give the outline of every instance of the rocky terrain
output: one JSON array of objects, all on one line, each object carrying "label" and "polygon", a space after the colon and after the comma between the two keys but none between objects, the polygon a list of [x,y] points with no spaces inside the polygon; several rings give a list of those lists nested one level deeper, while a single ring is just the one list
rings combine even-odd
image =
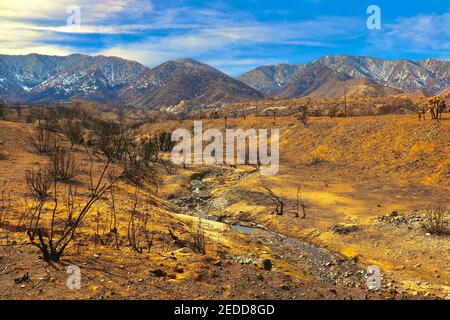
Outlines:
[{"label": "rocky terrain", "polygon": [[263,66],[250,71],[235,79],[208,65],[189,59],[184,59],[166,62],[154,68],[149,68],[137,62],[111,57],[74,54],[63,57],[31,54],[24,56],[14,56],[0,55],[0,97],[10,102],[19,102],[29,104],[49,104],[68,101],[76,99],[98,103],[154,109],[161,109],[172,112],[179,112],[205,108],[220,107],[225,103],[260,100],[268,96],[280,98],[312,97],[329,98],[342,98],[349,92],[349,97],[360,98],[390,96],[405,92],[422,92],[427,95],[445,91],[450,82],[450,62],[442,60],[428,59],[420,61],[400,60],[388,60],[366,57],[344,56],[329,56],[321,58],[304,65],[281,64],[272,66]]},{"label": "rocky terrain", "polygon": [[[435,94],[447,86],[450,82],[450,62],[445,60],[427,59],[419,61],[403,60],[388,60],[369,57],[363,57],[343,55],[333,55],[317,59],[304,66],[297,66],[298,68],[283,85],[278,85],[277,81],[272,79],[271,84],[267,84],[270,78],[261,77],[261,73],[264,67],[253,70],[239,77],[245,83],[264,92],[287,98],[299,97],[308,95],[325,97],[323,92],[327,92],[327,88],[334,87],[334,93],[328,93],[327,97],[342,97],[344,89],[347,85],[346,80],[353,79],[361,79],[366,80],[365,85],[372,87],[367,94],[364,90],[359,93],[359,97],[372,96],[382,96],[391,94],[397,90],[405,92],[423,91],[431,94]],[[290,70],[294,70],[295,65],[290,65]],[[277,68],[270,65],[268,68]]]},{"label": "rocky terrain", "polygon": [[154,108],[159,106],[172,107],[186,102],[190,105],[196,104],[200,107],[215,103],[228,102],[251,99],[259,99],[263,97],[261,93],[239,81],[207,65],[188,59],[167,62],[155,68],[148,68],[136,62],[113,57],[97,56],[93,57],[79,54],[61,57],[32,54],[25,56],[12,56],[0,55],[0,96],[7,101],[31,104],[49,104],[77,99],[99,103],[109,103],[119,105],[130,105],[136,107]]}]

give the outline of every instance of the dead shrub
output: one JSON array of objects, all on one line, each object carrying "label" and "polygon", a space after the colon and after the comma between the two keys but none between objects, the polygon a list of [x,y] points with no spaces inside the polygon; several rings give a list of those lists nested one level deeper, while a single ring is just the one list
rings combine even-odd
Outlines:
[{"label": "dead shrub", "polygon": [[41,215],[46,198],[40,199],[30,220],[30,226],[26,232],[30,240],[31,244],[35,245],[41,251],[44,261],[50,262],[53,261],[59,261],[68,245],[75,239],[75,236],[83,224],[85,217],[89,215],[95,205],[116,182],[120,177],[116,177],[109,182],[104,181],[108,173],[108,169],[111,163],[109,159],[105,164],[96,182],[94,182],[94,178],[92,174],[93,163],[91,154],[88,155],[91,161],[90,178],[91,185],[90,188],[90,195],[86,201],[82,205],[76,206],[73,204],[77,196],[74,190],[70,191],[72,195],[66,198],[66,207],[67,219],[63,219],[63,225],[58,228],[61,225],[57,222],[61,219],[61,214],[59,214],[58,209],[60,203],[59,198],[61,198],[60,191],[57,186],[57,180],[54,181],[54,185],[53,202],[54,206],[51,214],[50,221],[41,219]]},{"label": "dead shrub", "polygon": [[57,181],[62,181],[66,182],[71,181],[75,177],[80,174],[81,170],[80,166],[77,162],[72,152],[60,149],[50,155],[49,167],[49,171]]},{"label": "dead shrub", "polygon": [[269,186],[264,185],[263,188],[267,193],[270,198],[274,203],[276,206],[276,214],[279,215],[283,215],[284,211],[284,202],[281,198],[281,197],[276,194],[275,193]]},{"label": "dead shrub", "polygon": [[6,221],[9,210],[11,206],[11,195],[8,193],[7,195],[6,188],[6,182],[0,182],[0,227]]},{"label": "dead shrub", "polygon": [[204,255],[206,254],[206,241],[204,228],[202,219],[200,218],[195,224],[191,225],[190,229],[188,230],[189,238],[189,242],[191,249],[195,252],[199,254]]},{"label": "dead shrub", "polygon": [[82,123],[78,121],[69,120],[65,120],[62,130],[62,131],[67,140],[69,141],[71,145],[70,149],[73,149],[74,145],[78,144],[82,144],[84,142],[83,135],[83,130]]},{"label": "dead shrub", "polygon": [[443,234],[449,232],[446,228],[446,219],[448,215],[448,210],[441,206],[434,207],[425,207],[425,220],[423,226],[427,232],[434,234]]},{"label": "dead shrub", "polygon": [[124,123],[106,122],[102,121],[97,123],[96,127],[94,127],[95,137],[94,141],[91,143],[97,148],[109,159],[113,161],[119,161],[123,159],[127,152],[130,143],[134,134],[134,130],[128,126]]},{"label": "dead shrub", "polygon": [[53,182],[53,176],[51,172],[46,168],[38,168],[40,169],[30,170],[26,172],[26,182],[29,190],[32,196],[36,201],[40,201],[44,202],[48,198],[49,194],[49,190]]},{"label": "dead shrub", "polygon": [[158,156],[158,148],[157,144],[153,141],[149,140],[146,140],[142,142],[140,150],[141,156],[145,165],[148,166],[152,162],[157,162],[159,157]]},{"label": "dead shrub", "polygon": [[60,143],[59,138],[55,133],[48,130],[42,125],[38,125],[35,129],[35,131],[31,141],[31,145],[33,146],[38,153],[48,153],[53,151],[59,148]]},{"label": "dead shrub", "polygon": [[308,106],[304,105],[302,105],[298,107],[296,115],[297,120],[303,124],[305,126],[307,126],[308,122]]},{"label": "dead shrub", "polygon": [[139,212],[137,209],[139,201],[139,193],[138,188],[136,191],[132,209],[130,211],[127,234],[129,246],[138,253],[142,253],[144,249],[144,243],[146,246],[149,253],[151,249],[153,244],[154,233],[148,230],[147,229],[149,215],[149,211]]}]

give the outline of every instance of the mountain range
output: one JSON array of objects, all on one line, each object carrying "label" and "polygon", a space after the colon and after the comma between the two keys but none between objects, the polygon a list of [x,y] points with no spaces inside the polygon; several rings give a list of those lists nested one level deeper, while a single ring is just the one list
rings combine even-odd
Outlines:
[{"label": "mountain range", "polygon": [[85,55],[76,54],[62,57],[32,54],[25,56],[12,56],[0,55],[0,97],[8,101],[16,101],[29,104],[42,104],[53,103],[75,99],[85,100],[101,103],[112,103],[151,108],[163,106],[171,106],[179,104],[184,101],[191,105],[209,106],[227,102],[263,98],[263,94],[241,82],[205,64],[189,59],[185,59],[166,62],[154,68],[149,68],[139,63],[114,57],[97,56],[93,57]]},{"label": "mountain range", "polygon": [[[334,55],[320,58],[305,65],[289,65],[283,64],[271,66],[265,66],[253,69],[237,78],[252,87],[263,92],[286,98],[291,98],[303,96],[339,97],[343,96],[346,89],[354,89],[354,94],[359,94],[365,96],[382,96],[392,94],[396,92],[406,92],[423,91],[429,94],[435,94],[450,84],[450,61],[433,59],[427,59],[419,61],[405,60],[386,60],[377,58],[342,55]],[[285,73],[284,70],[296,70],[292,73]],[[287,76],[279,77],[280,73]]]},{"label": "mountain range", "polygon": [[305,96],[334,98],[346,95],[355,97],[384,96],[407,92],[421,91],[427,94],[434,94],[446,90],[450,84],[450,61],[433,59],[427,59],[419,61],[405,60],[387,60],[376,58],[342,55],[326,56],[304,65],[282,64],[258,67],[236,78],[231,77],[208,65],[189,59],[168,61],[154,68],[150,68],[136,62],[115,57],[95,56],[76,54],[63,57],[34,54],[20,56],[0,55],[0,98],[13,102],[32,104],[48,104],[76,99],[156,109],[162,107],[176,107],[181,105],[186,108],[221,106],[222,103],[271,97],[292,98]]}]

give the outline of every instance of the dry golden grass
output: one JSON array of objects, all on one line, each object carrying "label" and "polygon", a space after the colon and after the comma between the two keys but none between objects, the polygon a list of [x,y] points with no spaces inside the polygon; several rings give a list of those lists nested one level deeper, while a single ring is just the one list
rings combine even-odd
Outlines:
[{"label": "dry golden grass", "polygon": [[[407,213],[438,201],[448,205],[450,154],[449,118],[447,113],[439,126],[433,121],[418,122],[416,116],[395,116],[336,118],[311,118],[308,126],[301,125],[292,117],[252,117],[228,119],[228,127],[257,128],[280,128],[280,173],[275,176],[262,178],[258,172],[238,181],[241,173],[251,168],[241,167],[230,171],[220,181],[210,180],[214,187],[211,193],[215,199],[228,199],[228,204],[219,209],[211,209],[212,213],[256,222],[283,234],[324,246],[349,258],[358,258],[358,266],[362,268],[370,264],[380,265],[390,281],[409,293],[417,291],[445,297],[449,290],[450,275],[446,267],[450,258],[449,239],[378,223],[375,218],[395,210]],[[35,288],[23,292],[9,281],[22,270],[35,269],[34,280],[51,272],[41,261],[33,266],[38,253],[35,248],[26,245],[18,257],[2,252],[10,264],[16,264],[17,270],[6,275],[4,297],[23,298],[30,292],[32,298],[64,296],[68,298],[115,298],[189,298],[194,292],[195,298],[255,298],[253,290],[233,287],[234,282],[261,272],[254,266],[242,266],[228,261],[222,269],[210,262],[218,259],[215,251],[218,243],[228,248],[230,253],[245,255],[254,252],[260,257],[270,257],[277,262],[273,273],[267,277],[267,286],[273,289],[283,283],[284,276],[314,297],[327,296],[327,286],[321,288],[313,277],[305,270],[280,258],[269,248],[250,241],[247,236],[230,232],[220,223],[203,221],[207,240],[207,255],[203,256],[177,251],[167,234],[170,229],[185,240],[191,226],[198,218],[176,214],[179,210],[169,199],[190,195],[189,181],[194,173],[204,171],[205,166],[189,166],[173,175],[160,171],[161,184],[157,194],[150,184],[141,189],[140,211],[149,210],[149,228],[158,236],[152,249],[139,255],[123,243],[123,249],[118,251],[112,246],[94,245],[92,241],[70,247],[62,264],[83,264],[89,275],[88,286],[80,293],[68,292],[64,287],[64,268],[52,274],[60,284],[47,283],[42,294]],[[0,135],[4,144],[2,151],[6,157],[1,163],[0,181],[6,181],[14,205],[8,219],[10,228],[1,227],[2,241],[6,241],[6,230],[11,240],[25,244],[26,237],[12,228],[18,219],[28,194],[24,177],[26,170],[37,167],[47,161],[47,156],[35,153],[28,143],[33,126],[19,123],[0,121]],[[125,242],[127,219],[136,187],[129,183],[120,182],[116,190],[120,238]],[[168,121],[142,126],[141,135],[192,126],[193,120]],[[260,187],[262,181],[287,202],[286,214],[280,216],[269,214],[274,208]],[[95,213],[110,211],[106,201],[100,201],[82,228],[83,237],[94,236],[96,227]],[[295,219],[292,212],[299,186],[307,207],[307,219]],[[335,224],[357,225],[359,230],[345,235],[331,232]],[[163,281],[148,276],[149,269],[165,269],[170,276]],[[224,119],[203,119],[203,127],[224,128]],[[89,176],[85,173],[78,178],[80,192],[87,194]],[[88,163],[88,157],[81,147],[75,154],[79,161]],[[270,291],[266,286],[266,298],[277,297],[279,290]],[[347,292],[357,295],[365,290],[349,288]],[[177,264],[183,265],[184,273],[173,272]],[[296,294],[283,292],[279,297],[291,298]],[[100,253],[101,258],[92,258],[94,253]],[[49,204],[46,212],[52,212]]]}]

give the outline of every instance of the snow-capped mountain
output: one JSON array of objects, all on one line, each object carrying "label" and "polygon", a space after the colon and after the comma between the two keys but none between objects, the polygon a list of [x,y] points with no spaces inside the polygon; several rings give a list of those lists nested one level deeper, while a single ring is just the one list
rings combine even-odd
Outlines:
[{"label": "snow-capped mountain", "polygon": [[167,107],[179,104],[183,102],[203,106],[217,103],[248,99],[263,98],[262,94],[241,82],[207,65],[188,59],[167,62],[157,67],[152,69],[136,62],[114,57],[97,56],[93,57],[79,54],[61,57],[32,54],[25,56],[12,56],[0,55],[0,98],[11,101],[19,101],[27,103],[51,103],[70,100],[75,98],[103,103],[112,103],[145,107]]},{"label": "snow-capped mountain", "polygon": [[143,73],[139,79],[125,87],[120,93],[120,98],[125,101],[129,101],[132,105],[141,107],[145,106],[154,107],[163,105],[168,106],[174,106],[183,101],[187,103],[190,107],[209,106],[215,105],[226,102],[249,99],[261,98],[264,96],[256,90],[208,65],[196,61],[191,59],[183,59],[166,62],[147,72]]},{"label": "snow-capped mountain", "polygon": [[320,63],[335,71],[347,74],[353,78],[365,78],[374,82],[409,92],[423,90],[431,93],[435,93],[447,86],[450,82],[450,61],[432,59],[428,59],[419,61],[403,60],[386,60],[368,57],[358,57],[342,55],[329,56],[316,60]]},{"label": "snow-capped mountain", "polygon": [[185,59],[166,62],[154,68],[149,68],[137,62],[114,57],[94,56],[75,54],[63,57],[32,54],[23,56],[0,55],[0,99],[30,103],[53,103],[78,99],[122,105],[155,108],[161,107],[176,108],[181,104],[189,109],[214,106],[233,101],[264,98],[264,94],[268,94],[288,98],[303,96],[311,96],[336,97],[351,91],[357,96],[381,96],[403,92],[422,91],[431,94],[437,93],[450,85],[450,61],[427,59],[419,61],[403,60],[386,60],[368,57],[360,57],[341,55],[327,56],[304,65],[293,65],[283,64],[256,68],[235,79],[208,65],[189,59]]},{"label": "snow-capped mountain", "polygon": [[78,59],[31,89],[26,94],[26,101],[31,102],[39,102],[67,100],[73,98],[86,99],[99,102],[109,102],[114,99],[117,99],[118,92],[125,86],[137,80],[148,68],[136,62],[125,60],[120,58],[99,56],[93,57],[80,55]]},{"label": "snow-capped mountain", "polygon": [[268,77],[262,78],[259,71],[269,67],[259,67],[239,77],[243,82],[266,93],[270,93],[284,97],[296,97],[310,94],[314,90],[318,89],[318,83],[324,84],[328,81],[336,81],[336,79],[367,79],[375,85],[387,87],[408,92],[421,91],[433,94],[438,92],[450,84],[450,61],[431,59],[427,59],[419,61],[405,60],[388,60],[376,58],[341,55],[333,55],[320,58],[304,66],[299,67],[284,86],[278,86],[276,82],[267,83]]},{"label": "snow-capped mountain", "polygon": [[303,67],[303,65],[281,64],[276,65],[262,66],[252,70],[244,74],[237,78],[239,80],[254,88],[259,91],[270,94],[276,93],[280,88],[288,84],[292,77],[297,71]]}]

